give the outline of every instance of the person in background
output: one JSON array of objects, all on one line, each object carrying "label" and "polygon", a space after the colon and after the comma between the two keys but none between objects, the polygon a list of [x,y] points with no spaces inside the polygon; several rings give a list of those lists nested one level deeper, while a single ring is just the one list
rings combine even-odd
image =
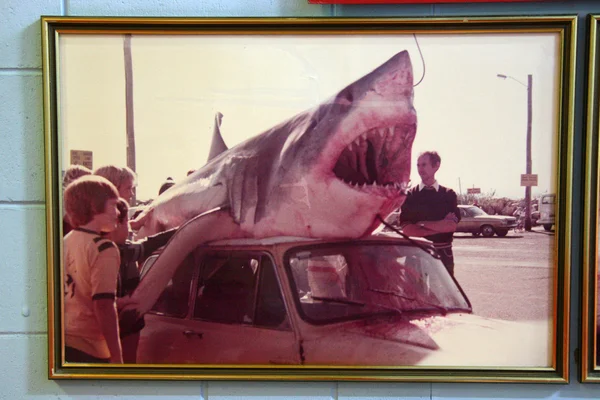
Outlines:
[{"label": "person in background", "polygon": [[410,189],[405,201],[401,207],[400,218],[400,228],[406,235],[422,237],[432,241],[443,263],[450,275],[454,276],[454,259],[452,249],[453,234],[460,219],[460,211],[457,205],[457,196],[454,191],[439,184],[434,177],[441,164],[441,159],[436,151],[428,151],[423,153],[418,157],[417,166],[418,172],[422,180],[420,184]]},{"label": "person in background", "polygon": [[[81,165],[70,165],[65,172],[63,178],[63,194],[67,186],[75,180],[83,176],[90,175],[92,174],[92,171],[86,167]],[[63,237],[67,235],[72,229],[72,226],[68,218],[68,215],[65,210],[63,204]]]},{"label": "person in background", "polygon": [[117,188],[120,197],[124,199],[129,203],[132,201],[137,178],[135,172],[127,167],[119,167],[112,165],[108,165],[99,168],[94,171],[94,175],[99,175],[109,180]]},{"label": "person in background", "polygon": [[158,195],[159,194],[160,195],[164,192],[176,184],[172,177],[168,177],[163,183],[159,189]]},{"label": "person in background", "polygon": [[117,207],[118,193],[114,185],[104,178],[92,175],[79,178],[67,186],[64,195],[66,210],[74,229],[64,237],[64,308],[65,362],[101,363],[123,363],[116,304],[116,295],[120,261],[119,251],[116,244],[101,235],[113,231],[117,225],[118,211]]},{"label": "person in background", "polygon": [[[113,241],[119,247],[120,257],[119,279],[117,286],[117,305],[119,310],[129,303],[128,299],[140,282],[140,276],[138,264],[159,248],[165,245],[174,233],[175,229],[157,234],[137,242],[128,241],[129,230],[128,215],[129,207],[126,201],[121,198],[117,201],[118,217],[118,222],[115,230],[107,234],[107,238]],[[133,311],[121,312],[119,316],[119,328],[122,345],[123,359],[124,363],[135,363],[140,336],[140,332],[145,326],[144,318],[139,316]]]}]

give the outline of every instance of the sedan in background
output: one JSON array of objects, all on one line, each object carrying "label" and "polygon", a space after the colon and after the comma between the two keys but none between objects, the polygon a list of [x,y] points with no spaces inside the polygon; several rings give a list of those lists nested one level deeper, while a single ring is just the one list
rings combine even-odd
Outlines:
[{"label": "sedan in background", "polygon": [[477,206],[459,205],[458,207],[461,214],[461,219],[458,224],[456,232],[462,232],[471,233],[475,236],[481,235],[485,237],[491,237],[495,234],[500,237],[505,237],[510,229],[514,229],[517,225],[517,219],[511,216],[495,215],[490,215],[478,207]]}]

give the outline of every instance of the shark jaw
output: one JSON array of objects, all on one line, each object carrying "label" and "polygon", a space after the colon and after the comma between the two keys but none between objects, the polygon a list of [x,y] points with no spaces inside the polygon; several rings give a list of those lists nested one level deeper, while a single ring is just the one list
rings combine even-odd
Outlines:
[{"label": "shark jaw", "polygon": [[395,130],[402,128],[392,127],[375,128],[357,137],[344,148],[338,158],[332,171],[335,177],[354,190],[376,196],[385,197],[391,199],[406,195],[408,184],[407,174],[395,174],[394,171],[401,171],[404,167],[403,163],[396,163],[398,153],[402,151],[405,144],[402,139],[395,135]]},{"label": "shark jaw", "polygon": [[344,195],[368,206],[358,210],[366,221],[362,224],[363,234],[368,234],[378,226],[377,215],[384,217],[402,204],[405,198],[410,176],[412,145],[417,131],[417,118],[413,103],[413,78],[411,62],[407,52],[401,52],[369,74],[340,92],[334,100],[337,104],[346,105],[345,113],[324,147],[319,163],[322,167],[321,173],[330,179],[342,184],[345,189],[340,188],[340,198]]},{"label": "shark jaw", "polygon": [[371,234],[380,224],[378,216],[385,217],[404,202],[409,181],[412,141],[417,124],[402,124],[369,129],[362,133],[353,135],[344,135],[343,139],[333,143],[329,154],[340,154],[330,158],[325,168],[308,175],[312,196],[310,207],[303,215],[307,231],[301,234],[316,237],[343,237],[356,238]]}]

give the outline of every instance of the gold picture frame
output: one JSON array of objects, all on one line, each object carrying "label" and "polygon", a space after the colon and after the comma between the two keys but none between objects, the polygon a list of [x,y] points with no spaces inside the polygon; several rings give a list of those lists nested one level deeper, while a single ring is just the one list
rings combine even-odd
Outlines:
[{"label": "gold picture frame", "polygon": [[582,279],[580,356],[581,358],[579,375],[582,382],[600,382],[600,369],[597,364],[598,360],[597,352],[598,346],[597,332],[598,292],[597,288],[598,260],[598,204],[599,199],[598,192],[599,167],[598,160],[598,63],[599,52],[598,47],[598,26],[600,18],[598,15],[589,15],[589,30],[587,84],[586,131],[585,152],[586,158],[584,202],[583,237],[583,258]]},{"label": "gold picture frame", "polygon": [[[148,18],[42,17],[45,130],[48,268],[49,378],[54,379],[297,380],[452,382],[568,382],[569,302],[570,287],[574,74],[577,17],[560,15],[528,17],[386,18]],[[469,310],[458,313],[433,304],[428,315],[397,312],[393,324],[363,320],[365,310],[336,317],[333,323],[310,320],[301,309],[300,289],[289,264],[302,253],[285,240],[239,241],[253,255],[271,247],[284,265],[275,267],[286,325],[267,329],[291,340],[292,358],[275,354],[265,362],[231,362],[249,350],[225,348],[215,352],[214,361],[148,362],[121,365],[65,362],[65,342],[63,221],[64,217],[62,177],[68,165],[92,163],[90,170],[104,164],[125,164],[125,140],[113,149],[113,132],[125,132],[134,117],[140,158],[138,196],[155,197],[154,190],[171,172],[147,172],[142,168],[198,168],[181,161],[206,157],[209,145],[194,140],[199,125],[216,132],[222,122],[246,115],[245,123],[232,121],[234,127],[257,134],[309,106],[313,107],[350,83],[373,70],[410,45],[417,99],[420,84],[439,74],[448,83],[429,85],[429,100],[414,107],[424,110],[421,124],[436,120],[425,105],[439,97],[448,122],[437,127],[458,137],[435,136],[429,144],[448,150],[441,170],[459,168],[455,157],[477,148],[458,146],[460,131],[467,130],[464,139],[491,140],[485,131],[506,118],[497,108],[514,101],[520,105],[508,111],[525,131],[523,110],[531,90],[519,92],[525,84],[508,69],[508,64],[545,65],[533,89],[549,94],[542,117],[534,116],[534,133],[538,123],[548,128],[541,148],[534,149],[548,162],[540,170],[540,185],[556,195],[554,233],[530,232],[511,233],[508,239],[527,247],[525,239],[542,240],[545,260],[540,266],[546,284],[541,301],[522,303],[546,310],[542,320],[526,316],[502,321],[476,314],[482,297],[496,295],[513,284],[480,291],[474,304],[462,276],[444,279]],[[481,90],[481,82],[501,82],[498,78],[516,80],[513,93],[489,107],[498,122],[481,119],[478,129],[458,122],[485,117],[468,112],[500,89],[488,88],[475,101],[468,90]],[[172,239],[189,246],[183,236],[220,231],[219,215],[229,215],[228,207],[208,211],[182,224]],[[507,164],[521,162],[522,140],[503,154],[488,148],[491,167],[472,166],[466,170],[500,171],[498,182],[508,179]],[[322,248],[332,241],[337,246],[366,246],[361,240],[381,246],[400,240],[409,247],[429,246],[413,239],[340,237],[318,240],[313,248]],[[264,341],[255,331],[257,310],[234,328],[255,340],[261,351],[247,361],[259,359],[279,343],[275,340]],[[487,244],[496,239],[475,237],[459,238],[468,252],[471,245],[482,246],[469,269],[485,261]],[[466,356],[463,347],[475,346],[475,326],[495,335],[480,341],[483,349]],[[127,73],[136,76],[136,106],[125,105]],[[334,104],[359,104],[353,93],[341,91]],[[186,328],[182,334],[197,341],[209,338],[208,333]],[[397,364],[389,361],[390,348],[412,355]],[[437,336],[457,327],[465,330],[460,336],[455,329],[451,346]],[[182,321],[193,318],[194,299],[189,295]],[[231,320],[221,326],[213,321],[210,329],[225,337]],[[187,351],[169,340],[167,358]],[[147,321],[141,341],[159,337]],[[358,350],[355,363],[330,361]],[[491,344],[514,333],[514,347]],[[232,242],[219,241],[209,251],[227,251]],[[200,272],[193,272],[192,282],[200,297]],[[137,59],[133,72],[122,64],[127,57]],[[233,111],[207,121],[205,113],[220,115],[221,106]],[[498,228],[497,244],[505,252],[503,238],[507,233]],[[500,54],[507,64],[486,65]],[[355,342],[356,336],[367,335],[370,344]],[[158,264],[168,258],[167,250],[153,260]],[[143,281],[136,291],[154,291]],[[209,82],[200,92],[192,83]],[[435,362],[447,351],[455,357]],[[294,329],[301,325],[310,327],[310,333]],[[500,68],[492,74],[482,73],[486,68]],[[192,156],[186,156],[189,149],[202,149]],[[170,316],[156,311],[149,318]],[[187,345],[190,354],[199,346]],[[189,136],[170,136],[180,131]],[[525,354],[526,360],[510,359]],[[297,246],[308,249],[301,239]],[[155,343],[142,348],[159,348]]]}]

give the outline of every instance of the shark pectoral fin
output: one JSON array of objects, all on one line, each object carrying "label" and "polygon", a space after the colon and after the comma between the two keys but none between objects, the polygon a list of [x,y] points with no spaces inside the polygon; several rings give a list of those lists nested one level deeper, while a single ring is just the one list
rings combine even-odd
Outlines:
[{"label": "shark pectoral fin", "polygon": [[172,278],[178,268],[190,253],[200,245],[219,239],[241,237],[242,233],[239,225],[235,223],[231,216],[228,208],[215,208],[197,216],[181,226],[173,236],[164,250],[141,281],[131,297],[132,304],[136,304],[136,310],[141,316],[150,310]]}]

